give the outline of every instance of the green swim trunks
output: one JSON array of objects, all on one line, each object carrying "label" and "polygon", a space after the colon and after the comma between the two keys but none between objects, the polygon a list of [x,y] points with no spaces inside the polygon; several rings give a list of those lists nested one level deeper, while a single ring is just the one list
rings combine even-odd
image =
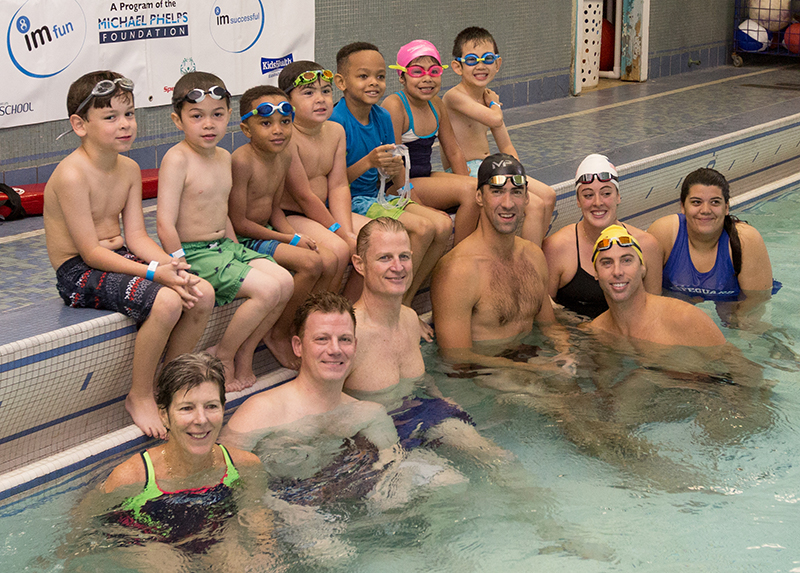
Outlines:
[{"label": "green swim trunks", "polygon": [[191,272],[208,281],[215,290],[215,300],[217,307],[232,302],[236,297],[241,285],[251,268],[247,263],[255,259],[264,258],[274,262],[274,258],[252,251],[228,238],[224,238],[216,241],[208,242],[203,241],[182,243],[186,260],[191,266]]},{"label": "green swim trunks", "polygon": [[401,197],[395,197],[388,201],[392,206],[391,208],[387,208],[380,204],[377,200],[367,209],[366,214],[367,218],[375,219],[381,217],[388,217],[397,220],[407,207],[409,205],[413,204],[413,201],[408,201],[407,204],[401,207],[397,207],[398,202],[401,200]]}]

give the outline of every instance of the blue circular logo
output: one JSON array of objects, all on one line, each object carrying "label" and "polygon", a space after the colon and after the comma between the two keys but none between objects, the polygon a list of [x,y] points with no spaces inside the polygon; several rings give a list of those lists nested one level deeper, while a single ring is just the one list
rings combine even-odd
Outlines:
[{"label": "blue circular logo", "polygon": [[17,21],[17,29],[20,33],[25,34],[30,28],[30,23],[29,19],[25,16],[21,16]]},{"label": "blue circular logo", "polygon": [[221,10],[219,6],[217,6],[214,11],[215,15],[217,15],[218,16],[221,12]]}]

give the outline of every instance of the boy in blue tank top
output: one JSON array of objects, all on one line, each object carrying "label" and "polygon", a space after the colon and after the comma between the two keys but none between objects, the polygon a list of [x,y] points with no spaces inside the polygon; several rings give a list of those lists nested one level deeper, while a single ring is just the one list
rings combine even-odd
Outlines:
[{"label": "boy in blue tank top", "polygon": [[392,178],[394,184],[386,190],[390,193],[405,183],[402,159],[394,154],[395,140],[391,118],[388,112],[377,105],[385,92],[386,82],[386,64],[377,47],[365,42],[356,42],[343,47],[337,54],[337,72],[334,77],[335,84],[343,92],[343,96],[335,106],[330,119],[344,126],[346,137],[346,152],[347,174],[351,190],[353,211],[371,218],[387,216],[402,222],[410,236],[413,253],[414,280],[404,296],[403,303],[409,307],[415,294],[446,249],[453,223],[446,214],[414,203],[398,206],[396,198],[389,208],[378,202],[380,181],[379,168]]}]

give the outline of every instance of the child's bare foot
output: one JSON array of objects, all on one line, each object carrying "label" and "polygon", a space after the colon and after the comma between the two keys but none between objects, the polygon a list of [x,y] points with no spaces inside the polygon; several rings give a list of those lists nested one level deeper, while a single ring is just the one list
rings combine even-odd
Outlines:
[{"label": "child's bare foot", "polygon": [[228,384],[234,384],[235,372],[234,366],[234,362],[231,360],[225,360],[221,358],[217,355],[217,346],[213,346],[206,349],[205,353],[206,352],[218,358],[222,361],[224,367],[225,375],[225,385],[226,391],[229,391]]},{"label": "child's bare foot", "polygon": [[291,343],[291,338],[287,336],[282,336],[278,333],[271,331],[264,337],[263,341],[275,358],[283,367],[295,370],[299,370],[300,364],[300,359],[294,354]]},{"label": "child's bare foot", "polygon": [[136,396],[131,393],[127,397],[125,403],[126,409],[131,416],[135,424],[148,436],[162,439],[166,439],[166,429],[163,425],[158,414],[158,408],[152,394],[142,397]]},{"label": "child's bare foot", "polygon": [[226,391],[240,391],[254,385],[257,380],[257,378],[251,366],[240,366],[239,360],[234,362],[235,367],[233,379],[230,385],[226,380]]}]

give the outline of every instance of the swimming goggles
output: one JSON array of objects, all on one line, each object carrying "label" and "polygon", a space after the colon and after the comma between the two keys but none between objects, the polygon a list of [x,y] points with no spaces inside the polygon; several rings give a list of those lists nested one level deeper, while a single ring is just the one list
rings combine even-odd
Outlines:
[{"label": "swimming goggles", "polygon": [[620,247],[633,247],[639,251],[639,257],[642,261],[642,251],[640,247],[633,237],[625,235],[620,236],[613,236],[599,240],[595,246],[592,258],[592,263],[594,263],[600,251],[609,250],[613,243],[617,243]]},{"label": "swimming goggles", "polygon": [[203,101],[207,95],[216,100],[220,100],[226,97],[230,97],[230,93],[225,88],[218,86],[213,86],[206,90],[195,88],[191,90],[182,98],[177,101],[187,101],[191,103],[199,103]]},{"label": "swimming goggles", "polygon": [[475,54],[470,53],[463,57],[456,58],[456,61],[463,63],[469,67],[476,66],[479,62],[483,62],[488,65],[492,64],[500,57],[499,54],[491,52],[486,52],[480,58]]},{"label": "swimming goggles", "polygon": [[77,114],[95,97],[103,97],[112,94],[117,88],[117,86],[123,90],[130,92],[133,92],[134,88],[134,82],[127,78],[122,77],[112,80],[107,79],[99,81],[93,88],[91,92],[76,109],[75,114]]},{"label": "swimming goggles", "polygon": [[262,117],[268,117],[273,115],[277,111],[284,116],[291,116],[293,122],[295,115],[294,107],[288,101],[283,101],[276,105],[270,102],[265,102],[260,104],[254,109],[241,117],[241,120],[244,121],[252,116],[258,115]]},{"label": "swimming goggles", "polygon": [[504,187],[506,183],[510,180],[514,187],[525,187],[527,183],[526,175],[516,174],[514,175],[497,175],[490,177],[487,183],[492,188],[500,189]]},{"label": "swimming goggles", "polygon": [[433,65],[426,69],[419,65],[413,65],[406,67],[396,64],[388,66],[390,69],[394,69],[406,73],[411,77],[418,78],[428,75],[432,77],[441,77],[444,70],[450,66]]},{"label": "swimming goggles", "polygon": [[310,70],[302,73],[293,81],[293,87],[297,87],[315,82],[318,78],[331,83],[335,74],[330,70],[325,69],[323,70]]},{"label": "swimming goggles", "polygon": [[598,173],[588,173],[580,175],[576,180],[576,185],[585,184],[590,184],[596,178],[600,182],[618,181],[618,177],[610,172],[602,172]]}]

